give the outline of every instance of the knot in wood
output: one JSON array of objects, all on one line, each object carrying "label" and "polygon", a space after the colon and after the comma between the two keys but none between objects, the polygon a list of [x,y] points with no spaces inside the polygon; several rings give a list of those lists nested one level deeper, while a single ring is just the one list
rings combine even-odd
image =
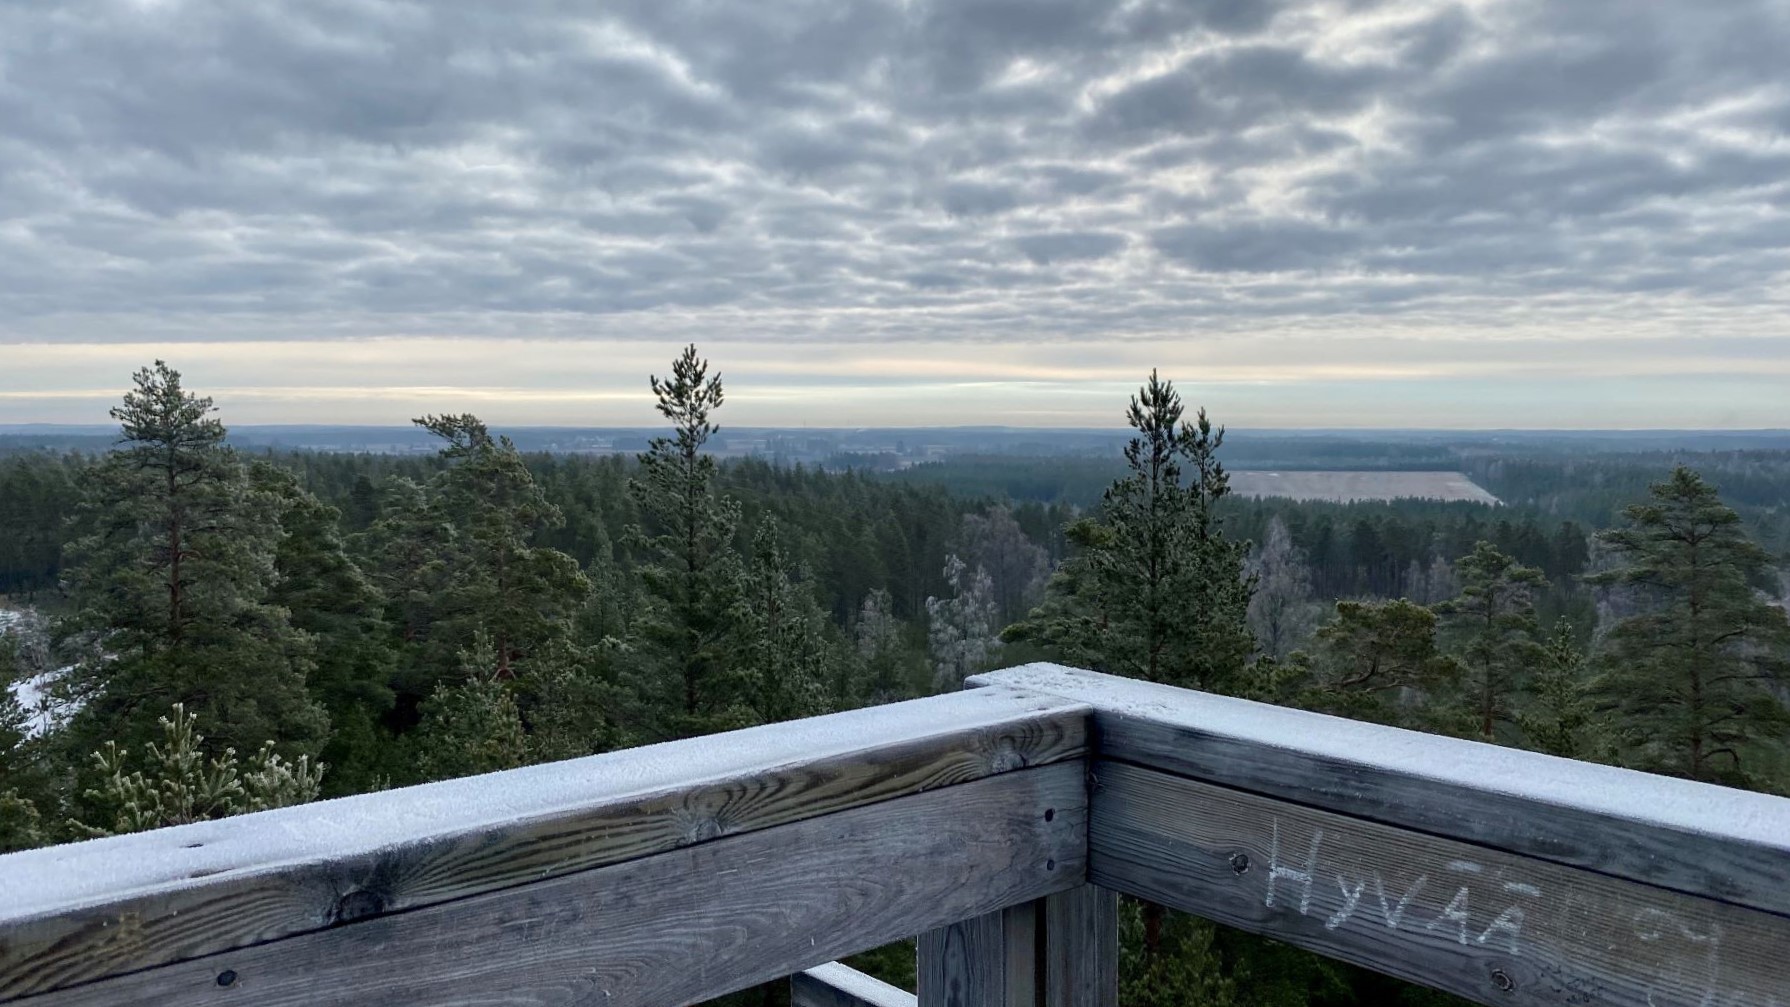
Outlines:
[{"label": "knot in wood", "polygon": [[1024,768],[1027,760],[1010,738],[1003,738],[985,753],[988,768],[991,773],[1002,773]]},{"label": "knot in wood", "polygon": [[1491,979],[1499,991],[1507,993],[1513,992],[1515,988],[1515,981],[1503,969],[1494,969],[1491,973]]},{"label": "knot in wood", "polygon": [[718,838],[724,834],[725,830],[718,816],[710,812],[693,809],[681,809],[677,814],[677,830],[679,843],[688,845],[707,841]]},{"label": "knot in wood", "polygon": [[363,889],[357,889],[346,894],[339,898],[332,910],[329,921],[331,925],[339,925],[382,913],[386,906],[386,899],[377,893]]}]

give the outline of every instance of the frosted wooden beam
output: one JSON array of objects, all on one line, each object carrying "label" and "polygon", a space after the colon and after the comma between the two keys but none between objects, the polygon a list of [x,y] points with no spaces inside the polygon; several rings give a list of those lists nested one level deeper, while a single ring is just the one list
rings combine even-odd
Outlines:
[{"label": "frosted wooden beam", "polygon": [[1609,767],[1037,663],[977,677],[971,683],[1051,693],[1093,706],[1100,757],[1161,770],[1175,775],[1681,892],[1790,916],[1790,799]]},{"label": "frosted wooden beam", "polygon": [[791,975],[791,1007],[916,1007],[917,999],[915,995],[838,962],[831,962]]},{"label": "frosted wooden beam", "polygon": [[1368,968],[1493,1005],[1589,1004],[1628,1007],[1692,1004],[1726,1007],[1790,1006],[1790,918],[1490,848],[1367,821],[1118,762],[1097,763],[1090,844],[1090,877],[1097,883]]},{"label": "frosted wooden beam", "polygon": [[116,977],[26,999],[34,1007],[317,1007],[377,1004],[387,1007],[452,1007],[501,1003],[601,1004],[605,1007],[669,1007],[700,1002],[962,919],[1029,902],[1079,884],[1085,873],[1085,770],[1079,763],[1062,763],[987,777],[620,863]]},{"label": "frosted wooden beam", "polygon": [[449,902],[1039,766],[1082,759],[1086,753],[1086,707],[1053,697],[977,690],[557,763],[119,837],[0,856],[0,1000]]}]

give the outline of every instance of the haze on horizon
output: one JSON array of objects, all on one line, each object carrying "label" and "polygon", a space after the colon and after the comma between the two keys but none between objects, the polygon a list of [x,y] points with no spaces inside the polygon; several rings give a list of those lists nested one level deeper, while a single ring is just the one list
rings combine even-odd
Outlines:
[{"label": "haze on horizon", "polygon": [[71,0],[0,5],[0,422],[101,423],[138,366],[165,357],[233,423],[400,423],[424,411],[471,410],[504,425],[642,426],[655,422],[645,381],[695,340],[729,380],[728,423],[771,426],[1117,426],[1124,400],[1153,366],[1232,427],[1758,428],[1790,426],[1790,82],[1790,5],[1764,0],[1697,5],[1527,0],[776,0],[727,8],[685,0],[628,0],[588,10],[552,2]]}]

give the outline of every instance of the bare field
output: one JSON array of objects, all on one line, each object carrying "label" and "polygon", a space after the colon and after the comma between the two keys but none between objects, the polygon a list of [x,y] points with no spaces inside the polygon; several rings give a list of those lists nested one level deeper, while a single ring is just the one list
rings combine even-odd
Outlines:
[{"label": "bare field", "polygon": [[1384,501],[1407,498],[1499,504],[1498,499],[1460,472],[1430,471],[1234,471],[1229,472],[1231,489],[1239,495],[1252,498],[1271,497],[1338,502],[1361,501]]}]

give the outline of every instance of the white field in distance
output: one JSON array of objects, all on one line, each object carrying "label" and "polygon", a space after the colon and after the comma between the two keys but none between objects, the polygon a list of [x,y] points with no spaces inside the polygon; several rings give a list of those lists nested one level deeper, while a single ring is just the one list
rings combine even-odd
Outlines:
[{"label": "white field in distance", "polygon": [[1446,501],[1465,501],[1496,505],[1501,501],[1462,473],[1445,471],[1293,471],[1233,470],[1229,473],[1231,490],[1241,496],[1253,498],[1275,497],[1336,502],[1379,501],[1413,498]]}]

